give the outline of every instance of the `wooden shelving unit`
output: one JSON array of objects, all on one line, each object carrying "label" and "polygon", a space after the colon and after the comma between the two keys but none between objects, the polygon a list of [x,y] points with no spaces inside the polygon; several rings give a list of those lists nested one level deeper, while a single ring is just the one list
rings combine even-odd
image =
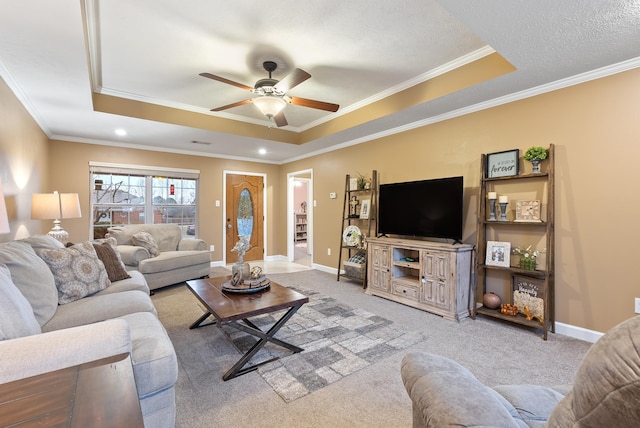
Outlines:
[{"label": "wooden shelving unit", "polygon": [[307,240],[307,213],[295,213],[294,236],[294,242],[303,242]]},{"label": "wooden shelving unit", "polygon": [[[549,155],[542,165],[543,171],[539,173],[526,173],[513,176],[491,178],[487,176],[487,155],[481,155],[481,174],[477,229],[476,286],[478,297],[473,300],[479,302],[472,308],[472,318],[477,314],[528,327],[541,331],[541,335],[546,341],[548,330],[555,331],[554,294],[554,250],[555,246],[554,229],[554,145],[548,148]],[[535,296],[543,300],[544,320],[534,319],[528,320],[522,313],[512,316],[502,314],[499,309],[490,309],[483,306],[478,306],[491,281],[501,282],[511,281],[510,294],[501,296],[503,303],[513,303],[513,293],[516,286],[516,277],[526,283],[528,279],[535,285]],[[541,214],[541,221],[489,220],[487,211],[488,203],[487,196],[489,191],[499,190],[517,193],[523,191],[536,194],[542,205]],[[519,268],[511,257],[510,267],[486,265],[486,250],[488,241],[504,241],[501,236],[509,236],[512,247],[525,248],[532,237],[537,238],[546,244],[544,266],[533,271]]]},{"label": "wooden shelving unit", "polygon": [[[364,239],[372,237],[377,231],[378,182],[378,173],[374,169],[371,174],[371,183],[369,189],[352,189],[350,184],[353,177],[348,174],[346,176],[342,218],[341,225],[337,282],[342,277],[354,280],[361,281],[364,288],[366,288],[367,282],[366,256],[367,248],[362,246],[349,246],[343,241],[342,232],[349,226],[353,225],[359,227]],[[360,218],[359,210],[355,215],[350,215],[350,201],[355,197],[362,209],[362,201],[369,200],[368,218]],[[364,260],[360,269],[357,274],[351,270],[345,268],[345,262],[352,256],[360,252],[364,253]]]}]

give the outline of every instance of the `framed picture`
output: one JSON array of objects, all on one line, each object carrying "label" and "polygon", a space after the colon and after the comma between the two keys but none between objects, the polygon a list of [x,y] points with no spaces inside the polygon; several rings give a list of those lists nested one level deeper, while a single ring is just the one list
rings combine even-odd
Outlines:
[{"label": "framed picture", "polygon": [[349,190],[358,190],[358,182],[357,178],[350,178],[349,181]]},{"label": "framed picture", "polygon": [[540,215],[540,208],[541,208],[539,200],[516,200],[516,213],[515,222],[541,222]]},{"label": "framed picture", "polygon": [[365,199],[361,201],[361,206],[360,211],[359,218],[364,219],[369,219],[370,211],[370,199]]},{"label": "framed picture", "polygon": [[519,165],[519,148],[507,151],[499,152],[487,154],[487,177],[490,178],[510,176],[517,176],[519,171],[518,169]]},{"label": "framed picture", "polygon": [[510,265],[511,242],[487,241],[486,257],[485,264],[487,265],[494,266],[509,267]]},{"label": "framed picture", "polygon": [[527,276],[516,274],[512,274],[513,304],[517,306],[519,312],[525,315],[528,320],[535,319],[542,323],[544,319],[544,280]]}]

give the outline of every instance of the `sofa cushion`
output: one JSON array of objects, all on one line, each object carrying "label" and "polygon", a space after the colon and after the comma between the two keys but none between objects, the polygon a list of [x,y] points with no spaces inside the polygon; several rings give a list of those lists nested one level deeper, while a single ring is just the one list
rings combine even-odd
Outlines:
[{"label": "sofa cushion", "polygon": [[146,249],[152,257],[156,257],[160,254],[158,244],[153,236],[147,232],[139,232],[131,236],[134,245],[142,247]]},{"label": "sofa cushion", "polygon": [[30,304],[13,283],[10,272],[6,265],[0,263],[0,340],[14,339],[20,337],[41,333],[40,325],[36,319]]},{"label": "sofa cushion", "polygon": [[172,343],[163,326],[156,316],[150,313],[134,313],[120,317],[127,321],[130,329],[132,352],[131,356],[138,394],[141,399],[162,390],[173,386],[177,382],[178,369],[176,355]]},{"label": "sofa cushion", "polygon": [[61,305],[69,303],[95,293],[109,286],[110,282],[103,263],[99,259],[93,246],[90,242],[83,242],[67,248],[40,251],[39,255],[47,264],[53,274],[58,292],[58,301]]},{"label": "sofa cushion", "polygon": [[93,245],[98,257],[103,263],[109,279],[112,282],[130,278],[130,277],[120,259],[117,252],[108,242],[98,243],[93,242]]},{"label": "sofa cushion", "polygon": [[35,316],[41,326],[48,322],[56,312],[58,305],[57,291],[53,275],[45,262],[39,257],[28,243],[19,241],[12,241],[0,245],[0,263],[5,264],[11,273],[12,281],[31,305]]},{"label": "sofa cushion", "polygon": [[549,419],[548,426],[552,427],[573,426],[596,426],[627,427],[636,426],[640,420],[640,316],[635,316],[611,329],[590,348],[577,371],[572,392],[564,398],[556,408]]},{"label": "sofa cushion", "polygon": [[43,249],[57,249],[66,247],[64,244],[51,236],[47,235],[35,235],[30,237],[19,240],[28,244],[35,250],[36,254]]},{"label": "sofa cushion", "polygon": [[134,290],[140,291],[149,296],[150,290],[143,274],[136,270],[132,270],[128,272],[129,278],[117,281],[111,283],[111,285],[95,294],[97,296]]},{"label": "sofa cushion", "polygon": [[98,294],[81,299],[58,307],[58,310],[53,318],[46,324],[42,326],[42,331],[50,331],[73,327],[119,317],[129,314],[139,312],[149,312],[157,316],[156,310],[148,294],[141,291],[132,290],[117,293],[105,294],[104,295]]},{"label": "sofa cushion", "polygon": [[167,271],[190,266],[210,263],[210,253],[207,251],[167,251],[162,253],[157,257],[141,260],[138,266],[138,270],[143,273],[153,273]]}]

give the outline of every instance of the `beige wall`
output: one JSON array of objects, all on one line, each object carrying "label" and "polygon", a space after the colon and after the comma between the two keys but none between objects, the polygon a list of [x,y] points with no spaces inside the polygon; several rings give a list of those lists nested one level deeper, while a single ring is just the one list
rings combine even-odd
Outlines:
[{"label": "beige wall", "polygon": [[[315,263],[335,268],[340,237],[344,175],[379,170],[381,183],[459,175],[465,177],[465,242],[474,244],[479,176],[479,154],[517,148],[524,150],[533,145],[556,144],[556,318],[559,322],[603,332],[633,314],[633,297],[640,297],[640,288],[635,277],[635,241],[640,235],[640,227],[633,214],[640,208],[640,198],[633,186],[640,181],[640,170],[635,166],[639,154],[640,69],[627,72],[377,140],[280,166],[65,142],[52,142],[48,164],[42,161],[47,152],[41,136],[32,138],[33,123],[21,113],[15,120],[30,132],[8,131],[5,122],[0,129],[2,181],[13,180],[5,167],[18,159],[30,162],[32,185],[19,189],[15,183],[9,186],[22,204],[39,188],[80,193],[83,211],[88,210],[89,196],[88,161],[97,161],[162,166],[197,169],[202,171],[200,225],[202,238],[217,246],[214,260],[221,260],[222,211],[213,206],[213,200],[222,199],[222,169],[266,173],[268,178],[268,255],[286,254],[286,173],[313,168],[315,206],[314,211],[315,226],[313,255]],[[88,238],[89,218],[65,221],[65,226],[75,239]],[[5,88],[0,88],[0,116],[22,108]],[[12,224],[31,224],[25,207],[16,214]],[[40,184],[48,168],[52,179],[46,185]],[[8,150],[16,143],[22,148],[18,153]],[[329,199],[329,192],[338,192],[338,199]],[[327,248],[331,248],[333,255],[327,256]],[[36,154],[31,153],[35,139]]]},{"label": "beige wall", "polygon": [[191,169],[200,170],[199,188],[198,237],[205,240],[208,245],[215,244],[215,251],[212,257],[212,261],[222,261],[224,257],[223,238],[223,206],[215,207],[215,201],[224,199],[223,179],[224,171],[256,173],[266,174],[267,194],[267,205],[266,210],[269,234],[267,255],[277,253],[275,234],[279,233],[278,222],[273,220],[277,215],[274,202],[284,197],[280,190],[274,186],[280,167],[275,165],[169,153],[121,148],[61,141],[52,141],[50,155],[51,183],[52,189],[79,194],[83,214],[83,218],[65,220],[63,226],[70,234],[70,240],[85,240],[89,239],[91,217],[89,213],[90,196],[89,161],[110,163]]},{"label": "beige wall", "polygon": [[30,220],[31,194],[41,192],[46,185],[48,176],[48,156],[49,148],[48,139],[46,135],[28,113],[4,81],[0,78],[0,178],[2,182],[10,225],[11,232],[7,234],[0,234],[0,243],[17,238],[23,238],[41,232],[41,222]]},{"label": "beige wall", "polygon": [[[490,109],[285,165],[281,174],[311,168],[314,172],[314,198],[317,202],[314,214],[314,263],[336,267],[344,189],[344,175],[377,169],[382,183],[460,175],[465,178],[465,226],[463,236],[466,243],[475,244],[475,237],[480,154],[519,148],[521,152],[533,145],[556,144],[556,321],[603,332],[634,314],[633,297],[640,297],[640,285],[636,276],[635,244],[640,237],[640,224],[634,216],[640,208],[640,193],[634,188],[640,181],[640,169],[637,165],[640,154],[640,119],[640,69],[631,71]],[[329,192],[338,192],[338,199],[329,199]],[[331,248],[333,256],[327,256],[327,248]]]}]

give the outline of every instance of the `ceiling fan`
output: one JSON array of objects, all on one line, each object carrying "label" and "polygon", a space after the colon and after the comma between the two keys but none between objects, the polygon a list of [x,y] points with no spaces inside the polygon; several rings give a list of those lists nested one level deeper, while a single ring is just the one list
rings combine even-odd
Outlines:
[{"label": "ceiling fan", "polygon": [[339,105],[330,103],[298,97],[292,97],[287,95],[288,91],[311,77],[311,75],[298,67],[280,81],[272,78],[272,72],[277,69],[277,64],[272,61],[266,61],[262,63],[264,68],[269,73],[269,77],[257,81],[253,88],[243,84],[235,82],[225,78],[208,73],[201,73],[198,75],[208,78],[240,88],[255,93],[257,97],[237,102],[217,108],[211,109],[211,111],[220,111],[247,104],[253,102],[264,115],[273,120],[278,127],[286,126],[288,123],[284,115],[283,110],[287,103],[326,111],[335,112],[339,109]]}]

